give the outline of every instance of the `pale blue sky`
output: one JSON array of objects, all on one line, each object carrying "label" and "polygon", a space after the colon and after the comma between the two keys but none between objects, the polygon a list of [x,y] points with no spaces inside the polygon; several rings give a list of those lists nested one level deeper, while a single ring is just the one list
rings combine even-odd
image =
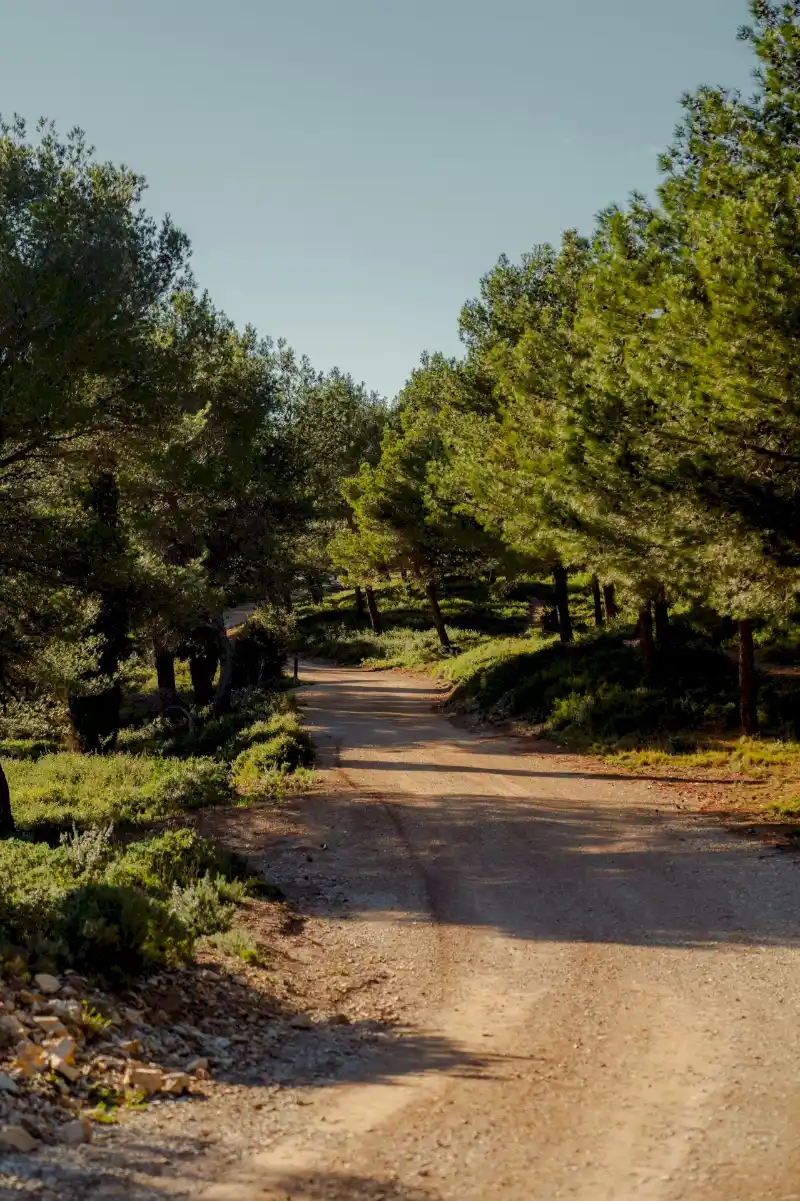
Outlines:
[{"label": "pale blue sky", "polygon": [[750,87],[750,51],[736,42],[736,28],[746,17],[746,0],[224,0],[0,0],[0,113],[54,117],[63,129],[80,124],[103,156],[126,162],[149,178],[148,206],[156,215],[168,210],[192,238],[196,278],[237,323],[253,322],[262,333],[285,336],[321,369],[337,364],[388,395],[397,391],[425,348],[456,352],[458,309],[503,250],[512,256],[573,226],[588,231],[597,210],[657,181],[656,157],[679,118],[679,95],[703,82]]}]

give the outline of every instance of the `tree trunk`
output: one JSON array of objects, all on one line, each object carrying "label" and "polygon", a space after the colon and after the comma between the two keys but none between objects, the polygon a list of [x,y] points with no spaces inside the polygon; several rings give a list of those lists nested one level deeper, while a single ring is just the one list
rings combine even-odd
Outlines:
[{"label": "tree trunk", "polygon": [[670,639],[669,607],[663,586],[659,590],[654,603],[656,641],[659,651],[664,651],[668,646]]},{"label": "tree trunk", "polygon": [[214,622],[217,634],[217,642],[219,650],[220,674],[213,703],[215,716],[230,712],[231,706],[233,667],[233,657],[232,648],[222,618],[218,617]]},{"label": "tree trunk", "polygon": [[293,657],[293,679],[296,683],[299,679],[299,658],[296,653]]},{"label": "tree trunk", "polygon": [[597,575],[592,575],[591,582],[593,600],[595,625],[600,628],[604,623],[604,617],[601,590]]},{"label": "tree trunk", "polygon": [[9,786],[5,773],[0,763],[0,836],[9,836],[15,834],[15,823],[11,807]]},{"label": "tree trunk", "polygon": [[357,617],[362,620],[365,615],[365,609],[363,592],[361,587],[357,585],[355,588],[355,605]]},{"label": "tree trunk", "polygon": [[753,629],[753,621],[748,619],[738,621],[739,655],[739,680],[741,721],[743,733],[747,735],[757,735],[759,728],[757,706],[757,685],[754,660]]},{"label": "tree trunk", "polygon": [[446,650],[451,650],[451,644],[446,629],[445,624],[438,601],[438,591],[436,585],[431,581],[426,584],[425,592],[431,607],[434,624],[442,648]]},{"label": "tree trunk", "polygon": [[177,693],[175,673],[175,652],[167,649],[155,638],[153,642],[155,658],[157,681],[162,713],[177,704]]},{"label": "tree trunk", "polygon": [[311,599],[314,604],[324,604],[324,592],[317,578],[309,576],[306,582]]},{"label": "tree trunk", "polygon": [[218,662],[217,654],[210,650],[203,653],[193,653],[189,660],[189,669],[192,682],[195,704],[199,709],[212,703],[214,696],[214,677]]},{"label": "tree trunk", "polygon": [[603,594],[606,619],[610,621],[619,615],[619,610],[616,604],[615,597],[615,584],[603,585]]},{"label": "tree trunk", "polygon": [[[100,610],[91,632],[100,638],[97,668],[83,677],[93,682],[105,679],[108,686],[100,693],[94,690],[87,696],[78,691],[69,697],[68,705],[72,729],[72,745],[84,753],[96,753],[115,745],[120,723],[121,689],[115,679],[121,659],[128,653],[130,619],[126,589],[111,581],[116,572],[112,571],[100,587]],[[125,552],[125,540],[119,529],[119,489],[113,472],[101,472],[91,480],[86,507],[104,528],[106,565],[118,566]]]},{"label": "tree trunk", "polygon": [[568,571],[561,563],[553,569],[553,575],[555,586],[555,596],[559,627],[560,638],[563,643],[570,643],[573,639],[572,623],[569,606],[569,600],[567,583],[568,579]]},{"label": "tree trunk", "polygon": [[653,628],[653,617],[651,604],[649,600],[639,611],[639,644],[642,660],[643,671],[646,678],[650,679],[655,675],[656,665],[656,653]]},{"label": "tree trunk", "polygon": [[367,586],[365,590],[368,609],[372,630],[377,634],[381,633],[382,627],[380,615],[378,608],[374,591],[372,587]]}]

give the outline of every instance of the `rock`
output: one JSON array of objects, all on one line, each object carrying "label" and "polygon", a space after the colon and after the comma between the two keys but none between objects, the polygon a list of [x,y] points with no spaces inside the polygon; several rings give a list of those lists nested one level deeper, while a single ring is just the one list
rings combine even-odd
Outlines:
[{"label": "rock", "polygon": [[74,1024],[78,1025],[82,1024],[83,1018],[83,1008],[77,1000],[65,999],[56,999],[48,1002],[48,1008],[51,1014],[55,1015],[63,1021],[68,1021]]},{"label": "rock", "polygon": [[16,1083],[8,1074],[0,1072],[0,1092],[8,1093],[12,1095],[18,1094],[19,1089]]},{"label": "rock", "polygon": [[45,994],[49,996],[58,993],[61,988],[61,981],[56,977],[47,973],[40,973],[34,976],[34,981],[38,988]]},{"label": "rock", "polygon": [[351,1019],[345,1013],[336,1013],[330,1019],[331,1025],[351,1025]]},{"label": "rock", "polygon": [[78,1067],[56,1056],[51,1056],[50,1063],[52,1070],[73,1084],[77,1082],[81,1077],[81,1073]]},{"label": "rock", "polygon": [[195,1057],[186,1064],[185,1071],[190,1074],[198,1074],[203,1073],[207,1074],[209,1070],[209,1062],[207,1058],[201,1057]]},{"label": "rock", "polygon": [[58,1016],[49,1014],[41,1014],[34,1017],[35,1024],[47,1035],[53,1037],[59,1037],[67,1035],[67,1030]]},{"label": "rock", "polygon": [[26,1116],[21,1116],[18,1122],[30,1136],[38,1140],[43,1139],[43,1131],[32,1119]]},{"label": "rock", "polygon": [[312,1029],[314,1024],[310,1018],[306,1015],[298,1014],[291,1018],[288,1024],[292,1029],[301,1030],[308,1030]]},{"label": "rock", "polygon": [[15,1015],[9,1013],[0,1016],[0,1041],[6,1043],[16,1042],[27,1036],[27,1030]]},{"label": "rock", "polygon": [[24,1038],[17,1046],[14,1066],[18,1067],[27,1076],[31,1076],[45,1068],[49,1059],[43,1048]]},{"label": "rock", "polygon": [[121,1041],[117,1044],[119,1050],[125,1054],[132,1057],[136,1057],[140,1054],[141,1048],[140,1039],[132,1039]]},{"label": "rock", "polygon": [[74,1038],[65,1033],[56,1043],[48,1042],[46,1049],[51,1058],[56,1058],[72,1065],[75,1063],[76,1043]]},{"label": "rock", "polygon": [[193,1083],[192,1077],[186,1073],[170,1073],[165,1076],[162,1084],[161,1091],[167,1094],[177,1096],[182,1095],[190,1090]]},{"label": "rock", "polygon": [[138,1064],[130,1064],[125,1074],[124,1083],[131,1091],[140,1091],[149,1097],[162,1090],[164,1079],[164,1074],[160,1068],[146,1066]]},{"label": "rock", "polygon": [[36,1150],[39,1145],[39,1140],[30,1135],[21,1125],[5,1125],[0,1127],[0,1149],[7,1151],[14,1151],[26,1153]]},{"label": "rock", "polygon": [[57,1043],[48,1045],[49,1060],[51,1069],[74,1084],[80,1077],[80,1072],[75,1063],[75,1053],[76,1047],[75,1040],[67,1035],[60,1039]]},{"label": "rock", "polygon": [[93,1135],[92,1124],[88,1118],[84,1117],[66,1123],[60,1127],[57,1133],[60,1141],[68,1145],[78,1145],[91,1142]]}]

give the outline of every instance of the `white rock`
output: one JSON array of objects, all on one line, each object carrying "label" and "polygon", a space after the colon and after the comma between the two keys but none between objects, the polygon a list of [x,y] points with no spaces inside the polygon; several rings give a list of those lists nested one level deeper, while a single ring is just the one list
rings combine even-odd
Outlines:
[{"label": "white rock", "polygon": [[75,1039],[65,1033],[56,1043],[48,1042],[47,1046],[47,1050],[50,1056],[64,1061],[70,1064],[74,1064],[75,1060],[76,1045]]},{"label": "white rock", "polygon": [[67,1035],[67,1030],[58,1016],[49,1014],[39,1014],[34,1016],[34,1023],[43,1030],[43,1032],[52,1037],[61,1037]]},{"label": "white rock", "polygon": [[161,1091],[167,1094],[178,1096],[188,1092],[193,1082],[191,1076],[186,1073],[170,1073],[165,1076],[161,1087]]},{"label": "white rock", "polygon": [[208,1059],[203,1057],[195,1057],[188,1063],[186,1065],[185,1071],[190,1074],[199,1073],[208,1073],[209,1067]]},{"label": "white rock", "polygon": [[89,1119],[84,1117],[66,1123],[57,1131],[59,1140],[69,1145],[78,1145],[92,1141],[93,1131],[92,1125]]},{"label": "white rock", "polygon": [[46,1049],[49,1055],[49,1060],[52,1070],[73,1083],[80,1079],[80,1072],[75,1063],[75,1055],[76,1047],[75,1040],[70,1036],[66,1035],[54,1044],[48,1044]]},{"label": "white rock", "polygon": [[48,1060],[47,1053],[39,1046],[24,1038],[17,1046],[16,1051],[14,1065],[20,1068],[26,1076],[31,1076],[45,1068]]},{"label": "white rock", "polygon": [[47,973],[41,973],[34,976],[34,982],[41,991],[47,995],[53,995],[59,992],[61,988],[61,981],[56,977]]},{"label": "white rock", "polygon": [[136,1064],[130,1064],[126,1072],[124,1082],[132,1091],[140,1091],[150,1097],[161,1090],[164,1082],[164,1074],[160,1068]]},{"label": "white rock", "polygon": [[0,1149],[7,1151],[30,1152],[36,1149],[39,1145],[39,1141],[33,1137],[20,1125],[5,1125],[0,1128]]}]

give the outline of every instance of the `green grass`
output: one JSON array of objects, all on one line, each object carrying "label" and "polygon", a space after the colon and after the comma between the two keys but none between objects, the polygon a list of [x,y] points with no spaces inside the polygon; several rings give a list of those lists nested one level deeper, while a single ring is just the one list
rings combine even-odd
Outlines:
[{"label": "green grass", "polygon": [[29,728],[16,739],[13,728],[4,730],[10,753],[5,762],[18,836],[0,841],[0,959],[12,961],[22,956],[33,970],[75,967],[115,985],[157,968],[174,966],[191,957],[196,939],[211,936],[236,940],[234,925],[237,910],[249,897],[280,898],[279,889],[248,871],[244,862],[188,828],[162,829],[169,819],[187,822],[187,815],[204,807],[286,796],[312,786],[313,746],[298,717],[293,699],[285,693],[247,690],[235,696],[233,712],[220,717],[200,713],[190,734],[149,715],[145,703],[128,704],[129,725],[121,731],[117,752],[105,755],[83,755],[53,748],[53,743]]},{"label": "green grass", "polygon": [[43,755],[40,759],[11,761],[6,768],[18,828],[22,831],[46,835],[76,826],[80,829],[101,825],[147,825],[174,814],[231,801],[232,793],[227,764],[209,757],[175,760],[153,756],[116,753],[105,756],[91,756],[70,752]]},{"label": "green grass", "polygon": [[251,896],[267,895],[271,887],[250,872],[245,863],[189,829],[170,831],[129,843],[115,842],[110,828],[76,832],[56,847],[12,838],[0,841],[0,872],[5,883],[0,910],[0,938],[5,956],[27,955],[33,967],[62,967],[71,965],[116,983],[161,966],[174,966],[190,957],[196,937],[230,931],[238,905]]}]

